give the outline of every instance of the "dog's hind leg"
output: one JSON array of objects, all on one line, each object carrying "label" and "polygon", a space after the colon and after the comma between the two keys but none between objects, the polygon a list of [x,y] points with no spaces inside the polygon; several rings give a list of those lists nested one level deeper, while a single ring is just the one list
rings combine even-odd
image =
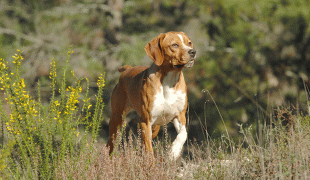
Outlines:
[{"label": "dog's hind leg", "polygon": [[145,121],[147,122],[141,122],[141,126],[142,132],[143,143],[145,147],[145,150],[150,153],[154,158],[152,143],[152,129],[150,124],[149,121]]},{"label": "dog's hind leg", "polygon": [[109,124],[109,136],[108,147],[110,148],[109,151],[110,155],[113,152],[114,148],[114,142],[116,138],[117,134],[117,130],[118,130],[121,128],[123,121],[130,109],[129,102],[128,104],[128,99],[126,96],[126,92],[122,90],[122,89],[119,84],[114,88],[111,99],[111,116]]}]

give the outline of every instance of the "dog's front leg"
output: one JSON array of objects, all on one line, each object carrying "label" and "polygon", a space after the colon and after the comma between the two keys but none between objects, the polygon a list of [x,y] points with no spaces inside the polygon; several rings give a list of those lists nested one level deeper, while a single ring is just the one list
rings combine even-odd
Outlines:
[{"label": "dog's front leg", "polygon": [[186,120],[184,114],[184,118],[183,116],[181,116],[178,118],[174,118],[173,123],[178,134],[172,145],[171,151],[170,153],[170,157],[172,160],[176,160],[179,157],[182,150],[182,148],[187,138],[187,133],[185,125]]},{"label": "dog's front leg", "polygon": [[143,144],[145,145],[145,149],[146,151],[151,153],[152,157],[153,155],[152,138],[152,129],[149,121],[144,122],[142,118],[141,119],[141,126],[142,132]]}]

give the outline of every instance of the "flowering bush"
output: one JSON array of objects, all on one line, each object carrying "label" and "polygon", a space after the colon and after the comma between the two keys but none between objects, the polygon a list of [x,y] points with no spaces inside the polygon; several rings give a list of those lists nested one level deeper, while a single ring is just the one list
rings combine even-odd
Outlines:
[{"label": "flowering bush", "polygon": [[[1,153],[0,160],[0,170],[7,168],[13,173],[11,175],[7,175],[9,180],[13,174],[18,179],[21,177],[27,177],[31,179],[35,179],[39,178],[46,179],[52,178],[55,168],[62,164],[65,156],[80,155],[87,145],[89,141],[92,142],[97,138],[100,125],[102,110],[104,105],[101,99],[102,92],[105,82],[102,75],[98,81],[98,85],[99,89],[95,109],[92,114],[90,100],[88,97],[88,78],[79,79],[75,76],[73,71],[71,71],[72,76],[76,79],[74,86],[67,86],[65,81],[68,64],[72,51],[68,52],[60,89],[59,88],[60,99],[55,97],[56,87],[56,64],[55,60],[52,61],[50,69],[50,76],[52,93],[49,105],[47,107],[42,105],[40,98],[40,83],[38,86],[38,100],[33,99],[26,90],[24,79],[20,77],[20,66],[23,58],[19,49],[13,57],[13,70],[10,68],[9,63],[4,61],[4,59],[0,58],[0,91],[4,92],[5,98],[3,103],[1,100],[0,107],[1,114],[0,118],[2,125],[2,151],[7,153]],[[4,103],[8,104],[10,109],[9,115],[5,111],[3,105]],[[84,92],[80,81],[87,81],[86,91]],[[79,99],[82,92],[83,94],[83,105],[79,109],[80,101]],[[85,132],[83,137],[80,132],[82,125]],[[92,135],[90,140],[86,138],[89,133]],[[3,141],[5,136],[8,141]]]}]

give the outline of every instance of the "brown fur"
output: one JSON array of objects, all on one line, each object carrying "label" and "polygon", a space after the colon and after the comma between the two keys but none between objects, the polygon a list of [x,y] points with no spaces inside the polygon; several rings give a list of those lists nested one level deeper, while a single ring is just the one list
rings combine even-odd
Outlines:
[{"label": "brown fur", "polygon": [[[132,67],[128,65],[123,66],[118,69],[122,73],[120,77],[119,82],[114,88],[111,99],[111,105],[112,111],[109,125],[110,127],[110,136],[108,144],[111,153],[113,152],[114,146],[113,142],[115,138],[117,130],[123,123],[123,115],[125,115],[133,108],[140,116],[140,121],[142,130],[143,142],[147,151],[153,153],[151,139],[154,139],[157,135],[161,125],[155,125],[151,126],[151,113],[155,94],[159,91],[165,77],[170,71],[180,72],[178,80],[175,85],[175,89],[180,90],[185,93],[187,90],[182,71],[183,67],[189,60],[187,52],[188,50],[173,48],[171,44],[176,43],[183,45],[177,34],[182,34],[185,38],[187,44],[190,40],[184,33],[169,32],[165,34],[161,34],[152,40],[144,47],[147,54],[154,62],[151,67],[141,66]],[[187,107],[187,99],[184,109],[179,114],[179,122],[184,125],[186,122],[185,115]],[[180,66],[182,68],[175,68],[176,65]]]}]

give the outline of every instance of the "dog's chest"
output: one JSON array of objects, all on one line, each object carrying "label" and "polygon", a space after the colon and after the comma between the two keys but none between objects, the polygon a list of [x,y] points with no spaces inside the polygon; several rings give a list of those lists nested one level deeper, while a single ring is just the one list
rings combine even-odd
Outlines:
[{"label": "dog's chest", "polygon": [[154,97],[153,106],[151,112],[151,121],[152,125],[161,125],[169,123],[174,117],[178,116],[180,112],[184,110],[186,101],[186,93],[181,90],[174,87],[175,83],[179,80],[172,75],[174,74],[170,74],[170,76],[166,77],[164,80],[160,89]]}]

